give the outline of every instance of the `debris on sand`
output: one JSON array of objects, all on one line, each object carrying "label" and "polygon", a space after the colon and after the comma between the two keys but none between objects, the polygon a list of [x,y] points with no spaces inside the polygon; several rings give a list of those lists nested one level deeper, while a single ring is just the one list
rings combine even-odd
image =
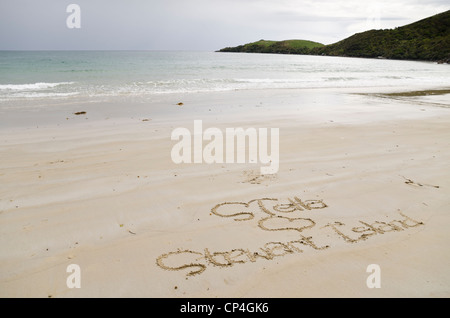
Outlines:
[{"label": "debris on sand", "polygon": [[421,187],[426,186],[436,188],[440,188],[440,186],[436,185],[424,184],[418,183],[414,181],[403,176],[402,176],[406,181],[405,180],[405,184],[417,186]]}]

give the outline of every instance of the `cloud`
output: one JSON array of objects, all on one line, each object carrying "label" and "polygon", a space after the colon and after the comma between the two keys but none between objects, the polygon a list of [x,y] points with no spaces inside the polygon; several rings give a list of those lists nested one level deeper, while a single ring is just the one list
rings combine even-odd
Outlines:
[{"label": "cloud", "polygon": [[[183,0],[62,0],[0,0],[0,49],[113,49],[212,50],[257,40],[261,38],[278,40],[293,38],[307,39],[328,44],[338,41],[355,33],[374,28],[391,28],[413,22],[449,9],[448,1],[436,0],[429,1],[409,0],[372,0],[368,1],[350,0],[343,1],[329,0],[194,0],[187,1]],[[67,5],[73,2],[81,6],[82,29],[68,30],[65,24]]]}]

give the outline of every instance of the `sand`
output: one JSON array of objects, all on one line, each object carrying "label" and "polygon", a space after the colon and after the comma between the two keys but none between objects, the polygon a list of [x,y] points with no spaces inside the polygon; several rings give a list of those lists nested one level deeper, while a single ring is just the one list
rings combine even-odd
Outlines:
[{"label": "sand", "polygon": [[[4,117],[0,135],[0,297],[391,297],[450,297],[450,163],[450,115],[448,95],[438,94],[436,100],[415,95],[377,95],[391,90],[371,89],[370,93],[360,90],[297,90],[226,92],[206,94],[189,94],[118,108],[110,105],[69,103],[64,107],[33,112],[23,109]],[[253,127],[280,128],[280,166],[277,174],[260,176],[260,163],[174,164],[169,156],[175,143],[169,137],[176,127],[193,129],[193,119],[202,119],[205,127]],[[78,264],[80,288],[69,288],[67,281],[74,272],[66,272],[70,264]],[[379,288],[372,288],[367,269],[370,264],[380,265]]]}]

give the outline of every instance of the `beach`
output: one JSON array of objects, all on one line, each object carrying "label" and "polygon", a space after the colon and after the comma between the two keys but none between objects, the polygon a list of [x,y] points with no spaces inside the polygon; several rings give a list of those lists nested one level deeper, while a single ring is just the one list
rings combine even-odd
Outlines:
[{"label": "beach", "polygon": [[[448,297],[450,293],[450,260],[448,228],[450,224],[450,129],[449,94],[397,94],[433,88],[418,85],[414,87],[379,87],[247,90],[171,94],[158,97],[154,102],[136,102],[131,98],[119,98],[113,103],[69,103],[57,108],[18,109],[4,113],[0,134],[0,297],[11,297],[294,297]],[[275,174],[260,175],[261,163],[173,163],[171,151],[176,142],[170,138],[173,130],[180,126],[192,131],[195,120],[202,120],[204,128],[213,127],[223,131],[230,127],[279,128],[279,169]],[[70,264],[80,266],[80,288],[69,288]],[[371,264],[379,265],[381,286],[373,287],[368,281]]]}]

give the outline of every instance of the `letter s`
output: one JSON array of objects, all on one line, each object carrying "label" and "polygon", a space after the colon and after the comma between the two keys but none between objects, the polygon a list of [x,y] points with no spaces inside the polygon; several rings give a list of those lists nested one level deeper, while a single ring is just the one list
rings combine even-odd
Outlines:
[{"label": "letter s", "polygon": [[186,274],[188,276],[192,276],[197,274],[201,274],[202,272],[206,270],[206,265],[199,263],[192,263],[186,264],[176,267],[172,267],[165,264],[164,264],[163,260],[169,258],[170,256],[182,254],[195,254],[203,256],[203,254],[201,253],[188,250],[181,250],[174,252],[170,252],[166,254],[164,254],[158,257],[156,262],[158,266],[164,269],[169,270],[175,271],[176,270],[181,270],[189,268],[198,268],[195,270],[193,270]]}]

